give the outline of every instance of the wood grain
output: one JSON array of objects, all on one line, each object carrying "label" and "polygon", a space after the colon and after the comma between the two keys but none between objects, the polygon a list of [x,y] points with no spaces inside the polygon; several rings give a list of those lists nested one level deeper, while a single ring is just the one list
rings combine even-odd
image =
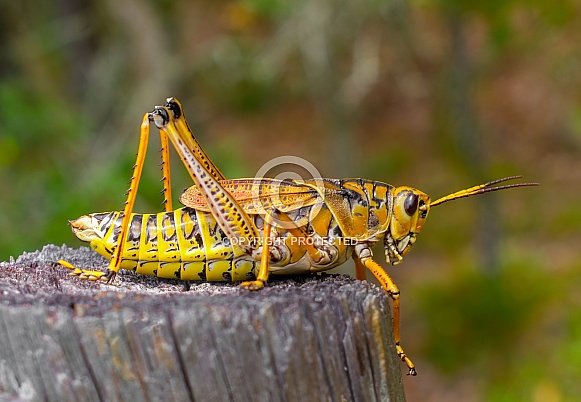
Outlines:
[{"label": "wood grain", "polygon": [[0,263],[0,384],[0,401],[276,401],[404,401],[400,363],[395,353],[388,300],[384,292],[375,286],[338,275],[295,277],[270,281],[264,290],[253,292],[242,290],[235,284],[193,283],[189,292],[183,292],[180,282],[136,275],[131,272],[119,273],[114,285],[84,281],[68,276],[67,270],[53,263],[61,258],[85,268],[106,266],[103,259],[87,248],[74,249],[47,245],[42,251],[24,254],[15,261]]}]

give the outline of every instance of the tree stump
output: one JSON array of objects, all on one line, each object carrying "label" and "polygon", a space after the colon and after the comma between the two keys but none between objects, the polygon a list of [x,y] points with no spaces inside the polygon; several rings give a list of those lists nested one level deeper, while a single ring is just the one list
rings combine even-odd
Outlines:
[{"label": "tree stump", "polygon": [[322,401],[404,401],[400,363],[395,352],[388,297],[376,286],[339,275],[327,275],[273,279],[260,291],[253,292],[240,289],[237,284],[215,283],[192,283],[190,291],[184,292],[181,282],[137,275],[126,271],[119,272],[114,285],[80,280],[68,275],[68,270],[55,264],[59,258],[85,268],[106,267],[106,261],[87,248],[74,249],[47,245],[42,251],[24,254],[15,261],[0,263],[0,393],[0,401]]}]

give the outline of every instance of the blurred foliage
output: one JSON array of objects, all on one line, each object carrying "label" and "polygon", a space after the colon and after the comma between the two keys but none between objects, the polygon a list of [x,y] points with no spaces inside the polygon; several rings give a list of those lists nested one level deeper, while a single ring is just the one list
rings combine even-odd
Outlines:
[{"label": "blurred foliage", "polygon": [[[522,336],[521,332],[529,331],[528,325],[540,306],[551,298],[555,284],[548,281],[538,270],[528,265],[521,267],[504,267],[499,276],[483,276],[473,267],[460,267],[452,280],[441,285],[433,284],[418,290],[421,295],[420,308],[427,320],[425,324],[430,337],[425,346],[427,355],[442,369],[448,372],[457,371],[469,362],[474,361],[486,366],[484,371],[494,377],[505,375],[495,368],[504,366],[503,361],[509,358],[516,341]],[[548,288],[537,284],[548,283]]]},{"label": "blurred foliage", "polygon": [[[97,3],[84,0],[0,2],[0,261],[49,243],[78,245],[65,222],[85,213],[121,209],[134,160],[142,114],[172,95],[182,100],[190,124],[209,154],[228,177],[252,177],[265,162],[280,155],[296,155],[311,161],[325,177],[361,177],[420,188],[436,197],[482,181],[519,173],[543,186],[472,198],[434,209],[415,249],[402,265],[411,269],[389,269],[402,292],[404,346],[418,366],[422,379],[404,379],[409,400],[434,401],[575,401],[581,397],[578,381],[581,364],[581,251],[578,245],[581,240],[581,51],[577,43],[581,33],[580,4],[572,0],[499,0],[480,2],[449,0],[342,1],[338,0],[248,0],[211,2],[175,0],[107,0]],[[159,212],[161,202],[157,156],[158,140],[153,136],[137,203],[138,211]],[[173,158],[175,193],[192,183],[177,158]]]}]

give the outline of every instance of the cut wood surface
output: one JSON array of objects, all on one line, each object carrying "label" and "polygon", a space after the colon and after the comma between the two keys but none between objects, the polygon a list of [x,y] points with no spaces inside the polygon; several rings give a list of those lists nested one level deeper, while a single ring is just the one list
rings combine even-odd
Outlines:
[{"label": "cut wood surface", "polygon": [[138,275],[125,271],[120,272],[113,285],[80,280],[68,275],[68,270],[55,264],[60,258],[83,268],[105,269],[106,261],[89,249],[47,246],[42,251],[24,254],[14,261],[0,263],[0,401],[359,401],[404,401],[400,364],[394,348],[388,296],[379,287],[339,275],[328,275],[272,279],[261,292],[241,290],[237,284],[192,282],[191,290],[184,292],[181,282]]}]

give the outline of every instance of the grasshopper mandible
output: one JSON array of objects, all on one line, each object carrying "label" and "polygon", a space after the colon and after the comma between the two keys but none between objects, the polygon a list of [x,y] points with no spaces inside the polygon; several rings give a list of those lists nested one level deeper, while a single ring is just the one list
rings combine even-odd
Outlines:
[{"label": "grasshopper mandible", "polygon": [[[383,242],[387,263],[398,265],[413,246],[431,208],[451,200],[515,187],[534,186],[539,183],[524,183],[498,186],[494,185],[522,176],[507,177],[453,193],[434,201],[425,193],[407,186],[395,187],[385,183],[361,179],[341,179],[279,180],[264,178],[226,179],[200,146],[186,122],[181,105],[175,98],[169,98],[163,106],[157,106],[143,117],[139,148],[124,210],[120,212],[98,213],[86,215],[70,222],[74,234],[81,240],[89,243],[96,252],[110,259],[107,272],[79,269],[64,261],[59,262],[83,279],[112,281],[120,268],[130,269],[142,274],[185,280],[222,281],[240,281],[243,288],[257,290],[263,287],[270,274],[288,274],[323,271],[339,266],[351,257],[355,260],[356,277],[362,281],[368,268],[393,300],[393,324],[397,355],[408,366],[408,375],[416,375],[415,367],[400,345],[400,294],[396,285],[381,265],[373,260],[371,250],[374,244]],[[158,127],[161,138],[165,212],[156,214],[136,214],[132,213],[147,147],[150,121]],[[168,137],[174,146],[195,184],[182,194],[180,201],[185,207],[173,210],[171,192]]]}]

